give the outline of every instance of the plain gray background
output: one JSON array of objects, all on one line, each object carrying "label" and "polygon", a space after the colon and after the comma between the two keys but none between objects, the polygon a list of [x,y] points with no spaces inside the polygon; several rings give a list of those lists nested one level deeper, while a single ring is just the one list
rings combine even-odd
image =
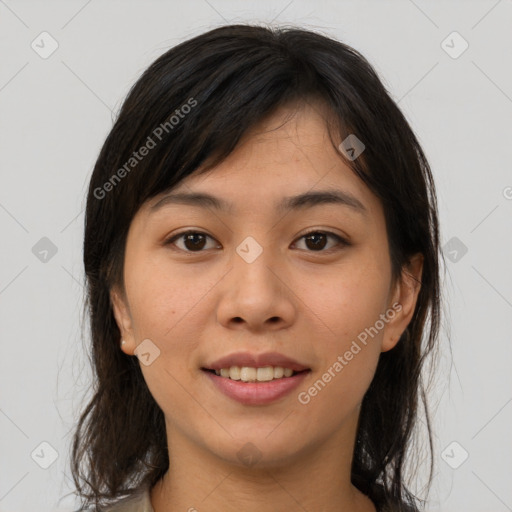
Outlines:
[{"label": "plain gray background", "polygon": [[164,1],[62,1],[32,2],[0,0],[0,153],[1,157],[0,226],[1,230],[0,305],[1,352],[0,369],[0,512],[71,511],[75,505],[68,466],[71,434],[91,378],[81,333],[83,204],[88,180],[99,149],[129,88],[148,65],[171,46],[219,25],[239,22],[292,24],[323,32],[350,44],[368,58],[415,130],[431,164],[438,189],[442,243],[447,263],[444,287],[446,317],[440,339],[442,352],[436,387],[432,389],[436,473],[427,511],[498,512],[512,510],[512,444],[509,437],[512,417],[511,335],[512,325],[512,141],[512,1],[315,1],[294,0],[272,1],[192,0],[188,3]]}]

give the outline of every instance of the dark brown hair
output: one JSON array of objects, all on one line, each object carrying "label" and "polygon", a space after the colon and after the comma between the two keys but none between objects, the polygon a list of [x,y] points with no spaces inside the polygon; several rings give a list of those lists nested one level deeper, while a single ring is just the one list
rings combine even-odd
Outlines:
[{"label": "dark brown hair", "polygon": [[[123,288],[124,247],[131,220],[145,201],[170,189],[201,166],[211,170],[231,153],[243,135],[282,105],[299,105],[319,99],[329,112],[326,121],[334,148],[351,133],[365,143],[365,151],[353,161],[337,149],[340,157],[383,203],[394,279],[400,276],[411,255],[420,252],[424,257],[420,291],[412,320],[394,349],[381,354],[376,373],[362,403],[352,469],[352,483],[378,504],[394,503],[394,510],[417,510],[418,501],[405,484],[404,471],[420,404],[424,405],[427,419],[431,483],[433,463],[431,430],[422,377],[425,358],[435,352],[440,321],[439,238],[435,188],[429,164],[412,129],[367,60],[352,47],[319,33],[292,27],[269,28],[255,25],[232,25],[213,29],[173,47],[152,63],[132,87],[101,150],[90,179],[85,218],[84,256],[94,378],[92,398],[82,413],[73,440],[71,467],[75,485],[84,505],[104,506],[157,482],[169,468],[164,415],[147,388],[137,359],[119,350],[120,333],[113,315],[109,293],[114,284]],[[133,157],[140,147],[150,147],[150,139],[155,143],[142,159]]]}]

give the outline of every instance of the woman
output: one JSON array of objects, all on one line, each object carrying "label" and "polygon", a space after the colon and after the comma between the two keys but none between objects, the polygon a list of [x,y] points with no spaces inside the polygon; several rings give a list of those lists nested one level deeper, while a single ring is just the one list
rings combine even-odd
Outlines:
[{"label": "woman", "polygon": [[411,128],[365,58],[345,44],[311,31],[235,25],[217,28],[174,47],[156,60],[133,86],[100,153],[91,178],[87,202],[84,248],[95,382],[94,396],[81,416],[73,444],[72,471],[79,495],[97,510],[153,512],[196,511],[417,511],[420,504],[404,483],[419,403],[426,405],[422,381],[423,361],[436,347],[440,313],[438,220],[435,189],[428,163]]}]

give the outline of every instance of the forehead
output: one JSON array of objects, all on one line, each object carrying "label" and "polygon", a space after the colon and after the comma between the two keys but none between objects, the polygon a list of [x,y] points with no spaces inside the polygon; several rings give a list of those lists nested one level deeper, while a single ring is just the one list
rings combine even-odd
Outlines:
[{"label": "forehead", "polygon": [[[314,105],[281,108],[248,132],[229,156],[218,165],[204,172],[201,167],[169,191],[158,195],[149,202],[148,211],[153,212],[161,205],[178,204],[211,207],[233,215],[245,208],[255,210],[272,208],[279,214],[302,203],[311,205],[316,203],[347,204],[356,214],[377,215],[382,213],[380,202],[356,174],[344,162],[331,143],[325,120],[325,110]],[[320,192],[324,192],[322,200]]]}]

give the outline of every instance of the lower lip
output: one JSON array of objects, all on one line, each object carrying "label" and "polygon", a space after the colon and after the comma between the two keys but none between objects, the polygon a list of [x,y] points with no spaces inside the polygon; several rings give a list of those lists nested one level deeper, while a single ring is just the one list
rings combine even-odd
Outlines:
[{"label": "lower lip", "polygon": [[215,373],[203,370],[203,371],[212,381],[219,391],[227,396],[245,405],[263,405],[271,403],[287,395],[300,385],[300,384],[309,373],[309,371],[300,372],[290,377],[285,377],[265,382],[246,382],[233,380],[229,378],[218,376]]}]

